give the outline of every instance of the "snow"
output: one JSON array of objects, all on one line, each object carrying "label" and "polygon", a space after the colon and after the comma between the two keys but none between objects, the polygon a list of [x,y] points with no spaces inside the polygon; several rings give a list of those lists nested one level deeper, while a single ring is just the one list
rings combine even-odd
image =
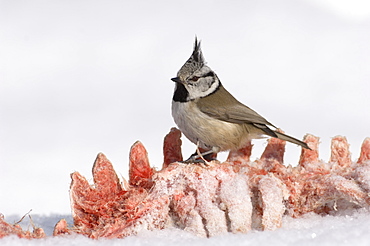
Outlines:
[{"label": "snow", "polygon": [[[370,229],[370,212],[364,208],[358,211],[348,211],[342,214],[323,216],[315,214],[307,214],[300,218],[283,217],[283,227],[274,231],[259,231],[253,230],[246,234],[227,234],[210,238],[201,238],[187,232],[177,229],[169,229],[158,231],[145,231],[136,236],[132,236],[122,239],[105,239],[93,240],[80,235],[74,235],[33,240],[19,239],[14,236],[0,239],[0,245],[5,246],[21,246],[25,245],[29,246],[68,245],[89,245],[104,246],[127,245],[131,246],[148,245],[152,246],[173,245],[175,244],[179,246],[184,245],[202,246],[213,245],[231,245],[235,246],[242,245],[272,245],[276,246],[285,245],[298,245],[302,246],[311,245],[368,245],[370,238],[369,227]],[[53,215],[51,216],[33,216],[34,222],[40,226],[45,228],[46,233],[50,235],[52,228],[58,218],[62,218],[62,215]]]},{"label": "snow", "polygon": [[[119,175],[127,177],[129,148],[138,139],[147,147],[151,164],[159,168],[162,163],[162,140],[174,123],[169,109],[174,85],[170,80],[190,55],[195,35],[202,40],[203,52],[209,66],[216,71],[224,86],[238,99],[251,107],[287,133],[300,139],[308,132],[320,137],[320,158],[328,162],[331,137],[341,134],[347,137],[354,161],[358,157],[361,144],[364,138],[369,136],[367,130],[370,123],[368,94],[370,87],[369,79],[370,53],[369,17],[354,21],[343,17],[344,13],[331,14],[336,9],[309,1],[286,0],[236,1],[190,1],[179,3],[175,1],[135,2],[112,0],[108,4],[102,1],[56,1],[48,2],[37,0],[31,2],[15,1],[0,1],[0,20],[2,27],[0,34],[0,171],[0,187],[10,187],[0,192],[0,208],[2,214],[26,213],[31,208],[36,214],[70,212],[68,190],[71,172],[90,173],[92,163],[99,152],[103,152],[113,163]],[[285,164],[297,165],[300,148],[288,143]],[[259,157],[266,140],[255,140],[252,159]],[[194,152],[194,144],[183,138],[184,159]],[[358,9],[364,11],[369,9],[368,3],[363,3]]]},{"label": "snow", "polygon": [[[219,1],[189,1],[185,4],[159,0],[152,3],[117,1],[104,2],[96,1],[0,1],[0,54],[0,188],[0,210],[8,222],[18,221],[20,216],[9,216],[15,213],[23,214],[32,208],[36,214],[53,213],[47,216],[32,215],[35,224],[41,226],[49,236],[53,227],[60,218],[68,217],[71,225],[70,215],[59,215],[55,213],[69,214],[70,208],[68,192],[71,172],[89,173],[97,152],[104,152],[113,163],[118,173],[127,177],[129,147],[138,139],[147,147],[151,164],[158,167],[162,162],[162,138],[174,124],[170,114],[170,102],[174,86],[170,80],[190,54],[195,33],[202,41],[204,54],[209,66],[215,70],[223,83],[239,100],[247,104],[288,133],[298,138],[309,132],[321,137],[320,158],[329,161],[330,138],[338,134],[346,136],[351,146],[353,161],[357,158],[363,138],[368,137],[370,121],[369,80],[370,53],[369,44],[370,9],[368,1],[298,0],[273,0],[225,2]],[[362,210],[353,214],[321,217],[313,214],[298,219],[284,218],[282,228],[271,232],[253,231],[245,235],[230,234],[208,239],[197,238],[186,232],[175,230],[148,232],[121,240],[91,240],[81,236],[60,237],[29,241],[11,237],[0,240],[0,245],[162,245],[166,244],[223,245],[227,244],[242,245],[339,245],[344,244],[369,245],[370,214]],[[287,145],[286,164],[297,164],[300,149],[292,145]],[[184,139],[184,158],[194,152],[194,145]],[[254,157],[259,157],[265,140],[258,140],[253,151]]]}]

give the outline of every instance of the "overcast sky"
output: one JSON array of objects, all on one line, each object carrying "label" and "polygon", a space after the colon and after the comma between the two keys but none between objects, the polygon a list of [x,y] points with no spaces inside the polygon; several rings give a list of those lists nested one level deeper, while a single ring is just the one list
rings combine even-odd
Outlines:
[{"label": "overcast sky", "polygon": [[[321,159],[328,161],[331,137],[344,134],[350,143],[354,159],[358,158],[360,146],[365,137],[370,137],[370,7],[366,1],[295,0],[223,1],[80,1],[0,1],[0,214],[23,214],[32,209],[34,213],[70,213],[69,196],[70,173],[78,171],[91,180],[91,168],[97,154],[103,151],[112,162],[118,174],[127,177],[128,153],[131,145],[138,139],[147,147],[152,165],[160,168],[162,161],[162,140],[174,123],[170,111],[174,84],[170,80],[191,54],[195,35],[202,40],[203,53],[210,67],[215,70],[224,85],[233,95],[292,136],[302,138],[307,132],[321,137]],[[285,163],[295,165],[298,161],[300,148],[288,143]],[[194,145],[183,139],[183,153],[186,158],[194,151]],[[254,159],[259,156],[266,141],[257,139]]]}]

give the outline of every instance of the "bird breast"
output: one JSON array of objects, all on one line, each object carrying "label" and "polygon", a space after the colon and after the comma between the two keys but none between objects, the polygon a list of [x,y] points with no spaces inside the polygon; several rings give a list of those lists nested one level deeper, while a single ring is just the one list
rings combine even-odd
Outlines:
[{"label": "bird breast", "polygon": [[194,101],[184,102],[178,102],[172,101],[172,115],[175,122],[182,132],[189,140],[195,144],[199,143],[199,147],[206,149],[211,149],[214,147],[220,148],[220,151],[224,151],[232,149],[237,149],[243,146],[249,140],[247,126],[244,124],[238,124],[222,121],[211,117],[201,112]]}]

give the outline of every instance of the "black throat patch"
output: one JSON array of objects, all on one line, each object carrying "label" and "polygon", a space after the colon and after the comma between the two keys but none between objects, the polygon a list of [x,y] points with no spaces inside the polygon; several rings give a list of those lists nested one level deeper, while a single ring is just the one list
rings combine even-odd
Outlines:
[{"label": "black throat patch", "polygon": [[187,102],[188,100],[188,96],[189,94],[184,85],[180,83],[176,83],[176,89],[173,96],[173,101],[178,102]]}]

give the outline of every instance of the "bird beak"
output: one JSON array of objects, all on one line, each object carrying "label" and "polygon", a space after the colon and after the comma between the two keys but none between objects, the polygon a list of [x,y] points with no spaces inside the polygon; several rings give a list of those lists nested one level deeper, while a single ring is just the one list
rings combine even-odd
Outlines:
[{"label": "bird beak", "polygon": [[179,77],[175,77],[170,79],[173,80],[171,81],[178,83],[182,83],[182,82]]}]

